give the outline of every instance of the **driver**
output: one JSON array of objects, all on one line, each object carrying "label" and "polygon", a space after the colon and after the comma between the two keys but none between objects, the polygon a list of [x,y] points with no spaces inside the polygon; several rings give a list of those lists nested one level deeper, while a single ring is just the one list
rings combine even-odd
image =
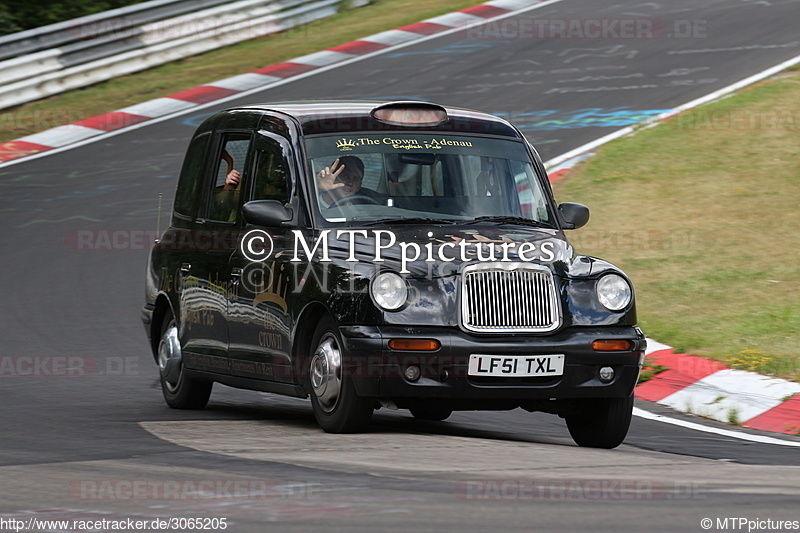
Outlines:
[{"label": "driver", "polygon": [[348,155],[336,159],[333,163],[316,174],[316,181],[322,204],[326,207],[330,207],[338,201],[350,196],[360,196],[379,201],[380,196],[377,192],[361,186],[364,174],[364,165],[359,157]]}]

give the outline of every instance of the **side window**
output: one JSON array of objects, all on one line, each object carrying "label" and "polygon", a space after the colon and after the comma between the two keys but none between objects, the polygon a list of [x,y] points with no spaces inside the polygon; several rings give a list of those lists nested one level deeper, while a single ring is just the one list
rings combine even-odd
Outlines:
[{"label": "side window", "polygon": [[540,189],[531,187],[531,183],[535,182],[535,178],[532,174],[532,170],[530,166],[518,161],[510,160],[509,162],[519,197],[521,213],[524,216],[536,220],[545,221],[549,220],[547,209],[547,205]]},{"label": "side window", "polygon": [[286,204],[290,201],[291,189],[291,177],[286,159],[279,141],[267,137],[263,137],[259,140],[256,152],[256,167],[252,200],[276,200]]},{"label": "side window", "polygon": [[203,170],[206,164],[206,158],[210,134],[203,134],[192,139],[186,153],[177,188],[173,208],[175,214],[187,219],[192,218],[195,213],[198,194],[200,188],[199,184],[203,177]]},{"label": "side window", "polygon": [[250,134],[224,134],[216,161],[213,161],[215,168],[207,197],[208,201],[207,205],[206,218],[217,221],[230,222],[236,221],[242,186],[247,176],[246,164],[251,140]]}]

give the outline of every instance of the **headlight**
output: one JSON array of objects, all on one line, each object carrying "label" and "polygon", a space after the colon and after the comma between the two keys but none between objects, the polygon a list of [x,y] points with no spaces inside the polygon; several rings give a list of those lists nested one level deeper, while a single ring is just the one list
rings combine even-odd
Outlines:
[{"label": "headlight", "polygon": [[408,290],[405,280],[399,275],[393,272],[385,272],[375,277],[372,282],[371,288],[372,294],[377,304],[382,308],[390,311],[398,309],[405,304],[408,294]]},{"label": "headlight", "polygon": [[632,291],[628,282],[623,278],[616,274],[609,274],[597,280],[596,291],[600,303],[610,310],[614,311],[618,311],[625,308],[630,302],[632,297]]}]

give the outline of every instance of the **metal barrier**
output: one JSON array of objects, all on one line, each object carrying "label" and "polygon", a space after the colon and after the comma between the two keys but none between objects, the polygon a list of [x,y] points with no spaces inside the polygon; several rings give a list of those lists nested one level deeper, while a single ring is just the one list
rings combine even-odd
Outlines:
[{"label": "metal barrier", "polygon": [[[208,51],[242,41],[275,33],[338,13],[344,4],[339,0],[243,0],[229,4],[222,0],[156,0],[1,37],[0,44],[0,109],[3,109]],[[348,7],[359,7],[367,4],[369,0],[359,0]]]},{"label": "metal barrier", "polygon": [[153,0],[141,3],[16,33],[0,37],[0,61],[49,49],[86,38],[86,29],[95,32],[94,37],[128,29],[142,24],[175,17],[225,3],[225,0]]}]

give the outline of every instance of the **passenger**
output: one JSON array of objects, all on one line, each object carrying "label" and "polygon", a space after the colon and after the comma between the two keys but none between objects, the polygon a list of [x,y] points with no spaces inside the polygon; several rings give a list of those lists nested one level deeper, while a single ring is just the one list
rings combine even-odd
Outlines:
[{"label": "passenger", "polygon": [[223,188],[227,190],[234,190],[239,189],[241,177],[240,172],[233,168],[234,164],[232,156],[225,150],[222,155],[222,159],[226,162],[228,171],[227,170],[225,183]]},{"label": "passenger", "polygon": [[361,186],[364,175],[364,165],[360,158],[353,156],[343,156],[335,160],[330,167],[326,167],[316,174],[316,181],[321,201],[325,207],[330,207],[338,201],[351,196],[359,196],[368,198],[379,204],[382,195],[370,189]]},{"label": "passenger", "polygon": [[234,162],[232,157],[225,149],[222,154],[221,159],[227,164],[226,178],[223,186],[218,188],[213,200],[212,207],[211,218],[215,220],[236,221],[237,210],[241,183],[241,173],[233,168]]}]

